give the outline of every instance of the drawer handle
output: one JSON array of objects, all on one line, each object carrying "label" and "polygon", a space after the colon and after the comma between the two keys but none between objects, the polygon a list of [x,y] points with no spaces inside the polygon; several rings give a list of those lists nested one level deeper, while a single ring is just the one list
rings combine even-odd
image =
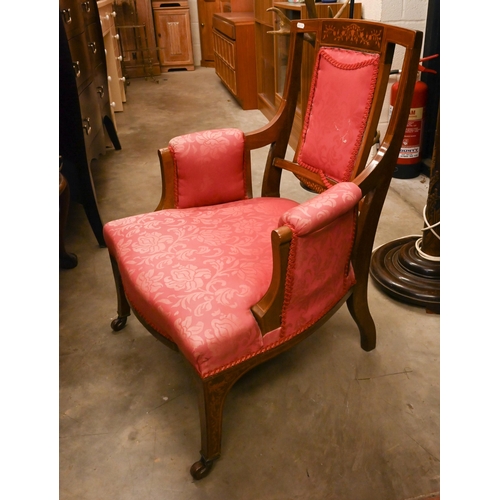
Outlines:
[{"label": "drawer handle", "polygon": [[102,86],[98,86],[97,88],[97,92],[100,98],[103,98],[104,96],[104,87]]},{"label": "drawer handle", "polygon": [[114,11],[112,11],[110,15],[113,17],[116,17],[116,12]]},{"label": "drawer handle", "polygon": [[96,42],[90,42],[89,41],[88,46],[92,51],[94,55],[97,51],[97,47]]},{"label": "drawer handle", "polygon": [[71,13],[71,9],[67,8],[69,9],[64,9],[62,10],[63,16],[65,23],[69,24],[72,22]]},{"label": "drawer handle", "polygon": [[89,13],[91,11],[90,2],[88,1],[84,1],[86,2],[82,2],[82,8],[84,12]]},{"label": "drawer handle", "polygon": [[110,102],[110,105],[113,109],[116,105],[116,103],[114,102]]},{"label": "drawer handle", "polygon": [[90,135],[92,129],[90,125],[90,117],[86,117],[88,118],[83,118],[82,123],[83,121],[83,127],[86,132],[87,135]]},{"label": "drawer handle", "polygon": [[119,40],[120,36],[121,35],[117,34],[111,37],[114,38],[117,40]]},{"label": "drawer handle", "polygon": [[73,67],[75,74],[76,78],[80,77],[81,73],[80,69],[80,65],[79,61],[75,61],[74,63],[73,61]]},{"label": "drawer handle", "polygon": [[100,16],[100,19],[103,20],[108,20],[108,22],[110,18],[109,14],[104,15],[106,16]]},{"label": "drawer handle", "polygon": [[124,58],[120,55],[116,57],[117,60],[121,62],[123,59]]},{"label": "drawer handle", "polygon": [[121,77],[120,79],[119,77],[119,81],[125,82],[126,80],[126,78],[125,77]]}]

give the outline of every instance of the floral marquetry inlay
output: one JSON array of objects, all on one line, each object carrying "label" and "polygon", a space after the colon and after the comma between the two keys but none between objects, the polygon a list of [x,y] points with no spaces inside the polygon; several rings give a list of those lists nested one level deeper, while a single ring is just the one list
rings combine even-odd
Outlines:
[{"label": "floral marquetry inlay", "polygon": [[341,43],[346,46],[363,46],[367,49],[376,51],[380,50],[383,34],[383,28],[368,28],[351,21],[347,21],[343,23],[336,22],[336,23],[325,21],[323,25],[322,41],[326,43]]}]

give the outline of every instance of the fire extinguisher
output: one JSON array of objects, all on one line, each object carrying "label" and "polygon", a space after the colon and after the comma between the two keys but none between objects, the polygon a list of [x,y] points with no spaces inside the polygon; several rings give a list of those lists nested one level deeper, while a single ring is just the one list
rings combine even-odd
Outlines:
[{"label": "fire extinguisher", "polygon": [[[421,168],[421,152],[423,125],[425,117],[425,107],[427,102],[428,92],[428,85],[417,79],[415,86],[408,120],[402,144],[393,176],[394,178],[407,179],[416,177],[420,174]],[[391,88],[389,113],[391,113],[396,99],[399,83],[395,82]],[[437,73],[437,72],[419,65],[419,71],[424,72]],[[420,59],[421,62],[438,57],[438,54],[437,54]],[[398,69],[390,73],[400,73]]]}]

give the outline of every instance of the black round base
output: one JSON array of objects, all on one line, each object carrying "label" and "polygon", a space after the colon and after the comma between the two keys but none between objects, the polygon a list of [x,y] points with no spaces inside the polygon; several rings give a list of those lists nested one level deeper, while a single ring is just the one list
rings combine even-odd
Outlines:
[{"label": "black round base", "polygon": [[370,273],[378,288],[396,300],[421,307],[425,307],[432,312],[439,313],[440,301],[440,263],[423,259],[417,252],[415,246],[416,236],[408,236],[408,237],[392,241],[380,247],[373,252],[371,262]]}]

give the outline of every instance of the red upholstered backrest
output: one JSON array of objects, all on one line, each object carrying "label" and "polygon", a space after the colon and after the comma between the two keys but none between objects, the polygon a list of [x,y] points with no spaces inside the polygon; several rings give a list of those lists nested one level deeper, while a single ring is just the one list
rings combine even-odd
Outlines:
[{"label": "red upholstered backrest", "polygon": [[325,175],[339,182],[350,180],[351,175],[363,136],[373,97],[378,71],[379,55],[323,46],[319,51],[312,79],[310,95],[305,117],[301,146],[297,158],[298,163],[304,167],[321,175],[326,185],[332,185],[325,179]]}]

